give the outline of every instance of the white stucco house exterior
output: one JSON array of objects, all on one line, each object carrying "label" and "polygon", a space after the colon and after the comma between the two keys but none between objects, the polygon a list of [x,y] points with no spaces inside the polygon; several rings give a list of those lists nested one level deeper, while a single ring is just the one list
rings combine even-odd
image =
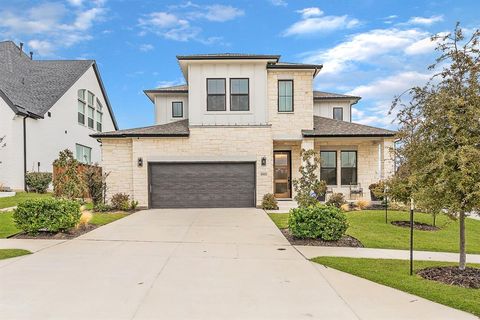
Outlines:
[{"label": "white stucco house exterior", "polygon": [[368,185],[393,174],[394,163],[391,153],[395,131],[352,123],[351,108],[361,98],[313,90],[313,79],[321,74],[322,65],[315,65],[281,62],[279,55],[223,54],[176,56],[187,84],[144,91],[154,105],[156,125],[147,127],[92,134],[102,142],[102,167],[110,174],[107,181],[109,195],[123,191],[139,202],[139,206],[155,208],[190,207],[242,207],[259,206],[265,194],[272,193],[279,199],[292,199],[295,195],[291,181],[299,176],[301,149],[314,149],[321,157],[321,167],[317,175],[328,183],[329,192],[342,192],[347,199],[355,197],[370,199]]},{"label": "white stucco house exterior", "polygon": [[0,42],[0,136],[3,140],[0,149],[0,185],[16,190],[23,190],[25,172],[30,171],[52,172],[52,163],[62,149],[70,149],[79,160],[86,163],[100,162],[101,158],[100,143],[89,135],[97,132],[117,130],[117,125],[96,64],[94,60],[35,60],[23,52],[22,48],[10,41]]}]

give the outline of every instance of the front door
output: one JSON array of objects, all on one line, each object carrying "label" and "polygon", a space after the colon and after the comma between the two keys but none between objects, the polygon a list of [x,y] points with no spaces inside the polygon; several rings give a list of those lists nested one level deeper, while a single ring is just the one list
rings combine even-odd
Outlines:
[{"label": "front door", "polygon": [[291,151],[274,151],[274,194],[276,198],[291,198]]}]

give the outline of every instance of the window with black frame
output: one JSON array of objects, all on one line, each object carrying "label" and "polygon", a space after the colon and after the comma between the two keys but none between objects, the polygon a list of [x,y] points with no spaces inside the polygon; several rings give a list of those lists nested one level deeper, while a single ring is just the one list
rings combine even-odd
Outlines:
[{"label": "window with black frame", "polygon": [[224,78],[220,79],[216,78],[207,79],[207,111],[226,111],[226,81]]},{"label": "window with black frame", "polygon": [[337,166],[336,151],[320,151],[320,179],[324,181],[329,185],[337,185]]},{"label": "window with black frame", "polygon": [[338,120],[344,121],[343,120],[343,108],[338,107],[334,107],[333,110],[333,119]]},{"label": "window with black frame", "polygon": [[278,83],[278,111],[281,112],[293,112],[294,110],[293,84],[293,80],[279,80]]},{"label": "window with black frame", "polygon": [[230,111],[249,111],[249,78],[230,78]]},{"label": "window with black frame", "polygon": [[341,151],[341,185],[357,185],[357,151]]},{"label": "window with black frame", "polygon": [[182,118],[183,116],[183,102],[179,101],[180,102],[172,102],[172,117],[175,118]]}]

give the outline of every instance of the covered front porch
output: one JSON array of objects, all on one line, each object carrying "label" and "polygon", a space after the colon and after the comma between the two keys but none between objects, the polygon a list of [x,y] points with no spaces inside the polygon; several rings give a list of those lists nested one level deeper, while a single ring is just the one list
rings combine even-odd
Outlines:
[{"label": "covered front porch", "polygon": [[333,193],[342,193],[347,201],[364,200],[371,200],[369,188],[370,184],[386,178],[394,173],[393,149],[394,145],[394,132],[386,130],[352,123],[323,118],[315,123],[315,130],[303,131],[303,138],[294,140],[278,139],[273,141],[274,159],[273,163],[274,169],[273,189],[275,197],[279,200],[288,200],[296,197],[292,181],[300,177],[299,169],[301,165],[301,150],[314,149],[320,157],[320,167],[318,171],[319,178],[328,184],[326,198]]}]

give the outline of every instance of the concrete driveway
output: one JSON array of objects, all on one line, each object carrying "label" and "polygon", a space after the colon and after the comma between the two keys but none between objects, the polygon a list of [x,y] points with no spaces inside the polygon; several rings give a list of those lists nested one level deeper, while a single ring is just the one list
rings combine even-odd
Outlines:
[{"label": "concrete driveway", "polygon": [[[350,275],[333,275],[322,267],[309,262],[289,244],[263,211],[254,209],[183,209],[179,210],[145,210],[95,230],[77,239],[56,244],[30,255],[0,266],[0,319],[354,319],[411,318],[435,315],[437,319],[470,318],[467,314],[420,299],[415,305],[410,296],[385,287],[356,281],[352,282],[354,291],[348,290]],[[359,292],[359,286],[377,294],[377,301],[369,301],[367,292],[356,301],[350,292]],[[386,296],[382,290],[388,291],[393,304],[382,308],[382,296]],[[413,305],[412,310],[421,309],[421,313],[406,313],[401,310]]]}]

